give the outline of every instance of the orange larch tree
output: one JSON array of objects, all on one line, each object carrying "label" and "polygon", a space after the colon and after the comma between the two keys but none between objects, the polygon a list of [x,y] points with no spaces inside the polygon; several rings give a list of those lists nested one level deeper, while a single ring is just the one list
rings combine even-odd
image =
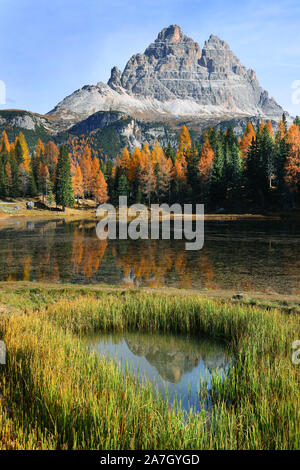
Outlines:
[{"label": "orange larch tree", "polygon": [[105,203],[109,199],[107,189],[107,184],[105,180],[104,176],[101,170],[100,170],[98,174],[96,179],[96,183],[94,191],[94,196],[97,203],[101,204]]},{"label": "orange larch tree", "polygon": [[74,195],[77,199],[77,202],[80,197],[83,197],[84,192],[83,183],[83,178],[80,165],[78,163],[76,166],[75,173],[72,179]]},{"label": "orange larch tree", "polygon": [[251,145],[253,139],[257,138],[256,137],[254,129],[252,123],[249,121],[246,128],[240,143],[240,148],[242,155],[243,158],[245,159],[247,155],[247,153]]},{"label": "orange larch tree", "polygon": [[206,139],[203,145],[198,165],[198,169],[201,182],[204,186],[207,184],[210,178],[213,165],[214,157],[214,153],[210,143],[208,139]]},{"label": "orange larch tree", "polygon": [[58,163],[59,150],[57,146],[53,141],[50,141],[46,144],[45,149],[45,161],[47,166],[49,170],[51,180],[53,184],[55,183],[56,173],[57,161]]},{"label": "orange larch tree", "polygon": [[287,185],[292,193],[298,192],[299,188],[300,180],[300,129],[298,125],[294,124],[289,128],[287,133],[287,137],[286,141],[289,149],[286,163],[285,168],[285,180]]},{"label": "orange larch tree", "polygon": [[90,195],[93,189],[92,167],[92,163],[91,150],[89,146],[85,144],[85,146],[82,157],[80,159],[79,163],[80,165],[83,178],[83,182],[84,194],[86,196]]},{"label": "orange larch tree", "polygon": [[0,143],[0,154],[8,154],[10,151],[10,145],[6,131],[4,130],[2,134],[2,135]]}]

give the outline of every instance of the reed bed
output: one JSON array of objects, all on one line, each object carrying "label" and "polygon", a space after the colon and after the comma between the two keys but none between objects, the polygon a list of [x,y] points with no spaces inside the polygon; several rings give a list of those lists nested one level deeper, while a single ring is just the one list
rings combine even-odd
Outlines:
[{"label": "reed bed", "polygon": [[[0,406],[0,448],[54,449],[299,449],[299,366],[292,363],[292,342],[300,337],[299,318],[296,314],[287,314],[275,309],[270,310],[208,299],[198,296],[147,294],[141,292],[109,293],[81,292],[76,296],[68,295],[67,288],[64,294],[51,303],[33,297],[26,305],[26,312],[2,318],[1,333],[8,349],[8,362],[1,372],[2,380],[2,398]],[[142,384],[129,372],[125,377],[118,363],[86,352],[84,334],[99,331],[105,332],[127,330],[172,332],[208,336],[225,340],[234,352],[235,360],[227,375],[221,379],[220,375],[213,376],[210,393],[204,379],[200,384],[199,396],[203,401],[203,408],[187,417],[177,404],[170,406],[154,393],[151,383]],[[214,412],[208,416],[204,406],[209,393]]]}]

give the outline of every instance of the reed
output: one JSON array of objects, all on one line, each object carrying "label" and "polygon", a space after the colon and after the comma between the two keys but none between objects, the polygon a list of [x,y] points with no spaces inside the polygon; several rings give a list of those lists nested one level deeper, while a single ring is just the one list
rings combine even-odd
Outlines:
[{"label": "reed", "polygon": [[[287,314],[276,309],[267,309],[208,299],[198,296],[147,294],[136,291],[123,293],[82,291],[75,295],[67,289],[52,302],[48,302],[49,294],[33,293],[26,303],[26,312],[4,317],[1,322],[1,334],[8,347],[8,363],[2,371],[2,398],[0,408],[0,448],[112,449],[299,449],[299,367],[291,362],[291,343],[300,337],[299,318],[296,314]],[[200,383],[199,394],[204,407],[198,412],[186,417],[178,404],[170,406],[160,397],[155,394],[150,383],[142,384],[129,372],[124,376],[119,364],[93,354],[87,354],[84,338],[84,333],[100,331],[105,332],[127,330],[172,332],[208,336],[225,340],[234,352],[236,361],[222,381],[219,375],[213,377],[210,393],[205,380]],[[204,406],[209,393],[214,412],[208,416]],[[18,304],[15,293],[13,301]]]}]

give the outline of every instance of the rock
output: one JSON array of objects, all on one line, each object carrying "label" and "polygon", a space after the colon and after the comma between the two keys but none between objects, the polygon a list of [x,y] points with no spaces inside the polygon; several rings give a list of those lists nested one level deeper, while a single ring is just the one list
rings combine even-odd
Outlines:
[{"label": "rock", "polygon": [[234,294],[233,299],[242,300],[244,298],[244,294],[240,293],[239,293],[235,295]]},{"label": "rock", "polygon": [[26,209],[28,210],[32,210],[34,208],[34,204],[35,205],[33,201],[29,201],[27,202],[26,203]]},{"label": "rock", "polygon": [[232,117],[257,116],[261,118],[279,120],[284,110],[260,86],[255,73],[252,69],[247,70],[231,50],[226,42],[213,35],[205,42],[202,50],[197,42],[185,35],[179,26],[171,25],[160,32],[155,41],[146,48],[145,52],[136,54],[131,57],[122,72],[114,66],[107,84],[100,82],[95,86],[88,85],[70,95],[57,105],[49,114],[63,119],[80,120],[98,111],[121,111],[136,117],[159,120],[190,116],[201,118],[219,116],[219,121]]}]

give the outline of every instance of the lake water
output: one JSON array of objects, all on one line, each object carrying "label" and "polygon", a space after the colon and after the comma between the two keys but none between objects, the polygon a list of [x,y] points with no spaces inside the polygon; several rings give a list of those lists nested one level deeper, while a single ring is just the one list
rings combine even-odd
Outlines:
[{"label": "lake water", "polygon": [[[141,382],[148,378],[160,392],[163,399],[167,396],[170,403],[176,400],[181,401],[182,407],[185,411],[194,410],[199,410],[200,401],[198,393],[200,378],[206,378],[209,389],[212,374],[227,373],[231,358],[229,353],[225,346],[206,338],[194,338],[176,335],[152,334],[137,332],[130,332],[119,334],[104,334],[90,336],[87,341],[91,350],[107,357],[121,362],[123,370],[128,366]],[[210,407],[208,401],[206,408]]]},{"label": "lake water", "polygon": [[204,248],[199,251],[186,251],[184,240],[129,240],[101,241],[96,238],[95,221],[66,222],[62,220],[41,221],[18,219],[0,222],[0,280],[66,282],[85,284],[107,283],[111,284],[145,286],[170,286],[180,288],[221,289],[232,289],[244,291],[276,292],[278,293],[300,295],[300,223],[288,220],[278,221],[209,221],[205,223],[205,237]]}]

